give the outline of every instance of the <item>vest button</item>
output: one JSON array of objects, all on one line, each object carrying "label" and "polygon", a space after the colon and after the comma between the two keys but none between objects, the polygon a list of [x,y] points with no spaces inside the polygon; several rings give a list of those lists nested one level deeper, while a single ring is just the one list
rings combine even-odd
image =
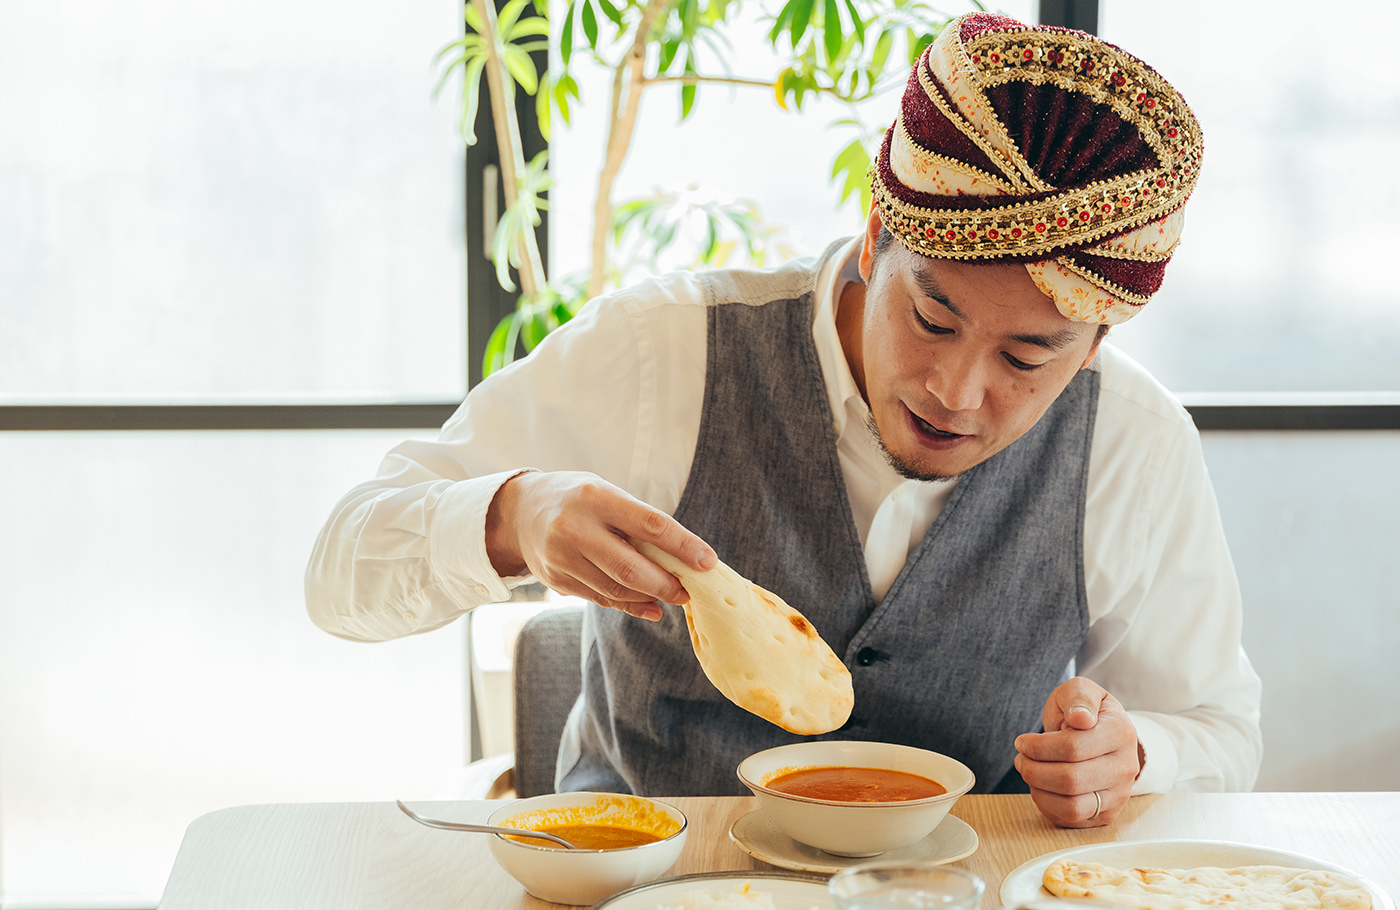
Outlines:
[{"label": "vest button", "polygon": [[877,662],[889,659],[887,655],[873,648],[866,647],[857,652],[856,661],[860,666],[867,667],[872,665]]}]

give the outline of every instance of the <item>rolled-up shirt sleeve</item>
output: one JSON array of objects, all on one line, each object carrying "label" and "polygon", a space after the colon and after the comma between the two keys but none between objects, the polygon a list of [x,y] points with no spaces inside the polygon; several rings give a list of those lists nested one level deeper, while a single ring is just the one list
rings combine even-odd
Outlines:
[{"label": "rolled-up shirt sleeve", "polygon": [[[591,472],[659,508],[672,509],[683,485],[698,424],[704,355],[704,314],[693,279],[680,274],[665,282],[653,282],[588,303],[573,320],[548,336],[529,356],[496,373],[475,388],[433,440],[409,440],[388,453],[374,478],[350,490],[336,505],[318,537],[306,570],[305,595],[309,616],[321,629],[349,639],[376,641],[429,631],[446,625],[481,604],[509,600],[512,589],[533,580],[530,576],[499,577],[485,547],[485,516],[500,485],[524,470]],[[680,392],[673,387],[674,374],[683,380]]]},{"label": "rolled-up shirt sleeve", "polygon": [[423,473],[423,467],[413,460],[414,445],[405,443],[386,458],[380,478],[355,488],[341,501],[316,544],[307,570],[306,599],[309,616],[317,626],[335,635],[356,640],[379,641],[440,628],[480,604],[509,600],[510,589],[528,578],[502,579],[494,570],[485,552],[484,529],[486,510],[500,485],[520,472],[512,470],[460,481],[436,478],[385,486]]},{"label": "rolled-up shirt sleeve", "polygon": [[[334,635],[357,640],[384,640],[441,628],[481,604],[509,600],[511,589],[532,580],[529,576],[502,578],[493,568],[485,547],[485,515],[500,485],[527,468],[589,470],[611,479],[626,468],[635,431],[636,370],[632,326],[623,307],[596,306],[594,301],[571,324],[552,334],[532,354],[479,384],[434,439],[405,441],[384,458],[375,477],[349,491],[337,504],[317,539],[305,575],[307,611],[315,624]],[[580,386],[594,390],[590,397],[571,396]]]},{"label": "rolled-up shirt sleeve", "polygon": [[[1077,672],[1098,682],[1124,705],[1136,726],[1146,761],[1133,792],[1166,792],[1174,790],[1241,791],[1252,789],[1261,761],[1260,682],[1241,646],[1243,603],[1197,433],[1184,411],[1165,414],[1141,414],[1118,424],[1127,432],[1151,434],[1150,442],[1121,449],[1138,453],[1137,462],[1117,464],[1110,446],[1100,466],[1106,489],[1114,487],[1124,508],[1099,509],[1108,524],[1097,537],[1101,552],[1087,554],[1089,598],[1101,607],[1077,661]],[[1135,408],[1132,402],[1108,405]]]}]

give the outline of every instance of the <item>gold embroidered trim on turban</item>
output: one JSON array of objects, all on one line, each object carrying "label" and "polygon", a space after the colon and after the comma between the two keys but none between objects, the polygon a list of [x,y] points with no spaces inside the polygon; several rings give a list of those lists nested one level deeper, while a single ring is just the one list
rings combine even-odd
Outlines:
[{"label": "gold embroidered trim on turban", "polygon": [[898,117],[871,169],[874,197],[885,226],[911,251],[934,258],[1039,263],[1030,274],[1072,320],[1118,323],[1136,313],[1160,285],[1162,273],[1180,238],[1183,206],[1195,184],[1204,152],[1200,127],[1184,99],[1149,66],[1121,49],[1081,32],[1024,25],[1004,17],[978,13],[960,17],[947,26],[914,67]]}]

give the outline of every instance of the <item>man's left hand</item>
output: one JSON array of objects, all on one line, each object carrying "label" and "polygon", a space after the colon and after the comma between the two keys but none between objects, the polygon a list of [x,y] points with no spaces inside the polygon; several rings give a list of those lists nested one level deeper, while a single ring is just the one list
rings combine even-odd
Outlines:
[{"label": "man's left hand", "polygon": [[1141,770],[1136,730],[1122,705],[1107,691],[1088,679],[1077,677],[1059,685],[1048,698],[1042,714],[1044,733],[1023,734],[1014,741],[1018,752],[1014,765],[1028,786],[1035,804],[1048,819],[1062,827],[1092,827],[1110,824],[1128,802],[1134,781]]}]

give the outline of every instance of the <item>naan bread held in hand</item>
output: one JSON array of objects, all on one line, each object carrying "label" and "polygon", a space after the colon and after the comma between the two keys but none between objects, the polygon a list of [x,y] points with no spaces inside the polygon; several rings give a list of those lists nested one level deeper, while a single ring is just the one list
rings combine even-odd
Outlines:
[{"label": "naan bread held in hand", "polygon": [[1197,910],[1208,907],[1224,910],[1369,910],[1372,905],[1369,893],[1357,883],[1335,873],[1268,865],[1174,869],[1146,868],[1121,869],[1096,863],[1061,859],[1050,864],[1043,876],[1044,887],[1057,897],[1094,899],[1141,910]]},{"label": "naan bread held in hand", "polygon": [[684,611],[694,651],[705,674],[723,695],[740,707],[791,732],[806,735],[829,732],[847,722],[855,700],[849,671],[804,616],[776,595],[751,582],[720,561],[710,570],[698,571],[650,543],[631,540],[638,551],[677,577],[691,597]]}]

